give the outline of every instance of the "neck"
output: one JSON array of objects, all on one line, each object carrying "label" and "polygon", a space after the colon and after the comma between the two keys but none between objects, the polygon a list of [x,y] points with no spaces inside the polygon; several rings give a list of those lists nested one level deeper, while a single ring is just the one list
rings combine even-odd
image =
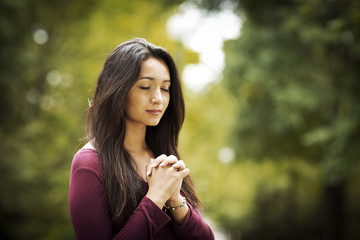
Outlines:
[{"label": "neck", "polygon": [[130,122],[126,121],[126,133],[124,142],[124,146],[126,150],[130,153],[141,153],[147,150],[147,145],[145,140],[146,130],[146,126],[144,125],[134,124]]}]

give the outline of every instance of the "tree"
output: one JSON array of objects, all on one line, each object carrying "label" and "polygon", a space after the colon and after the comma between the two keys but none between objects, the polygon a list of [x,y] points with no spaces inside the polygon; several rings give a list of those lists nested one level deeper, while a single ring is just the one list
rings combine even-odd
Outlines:
[{"label": "tree", "polygon": [[[271,1],[261,2],[246,0],[235,1],[240,15],[244,16],[245,21],[238,39],[227,43],[225,47],[226,57],[226,66],[224,76],[224,82],[237,98],[238,105],[237,122],[232,140],[238,159],[252,158],[261,161],[267,158],[278,160],[290,160],[296,158],[302,158],[319,165],[324,189],[320,223],[322,230],[311,229],[319,233],[309,232],[308,237],[322,235],[322,239],[336,239],[355,238],[354,231],[349,227],[359,218],[348,218],[349,199],[353,197],[348,194],[347,185],[354,175],[360,156],[360,97],[359,93],[360,65],[360,2],[351,0],[337,1],[320,0],[316,1]],[[203,1],[205,7],[212,9],[219,5],[218,1]],[[299,237],[299,229],[294,229],[284,239]]]},{"label": "tree", "polygon": [[59,161],[55,161],[54,148],[61,148],[66,140],[66,135],[60,135],[66,121],[57,115],[46,111],[53,102],[54,98],[50,98],[48,81],[57,81],[53,71],[52,80],[49,74],[59,60],[51,58],[58,50],[66,37],[70,24],[80,24],[96,6],[95,1],[44,1],[40,0],[32,1],[10,1],[2,0],[0,4],[0,27],[0,102],[2,113],[0,117],[1,159],[0,187],[1,191],[0,210],[0,238],[7,239],[44,238],[62,237],[67,238],[71,233],[64,223],[68,217],[62,213],[61,197],[62,191],[65,187],[58,178],[56,169],[64,165]]},{"label": "tree", "polygon": [[[74,235],[69,217],[67,197],[71,159],[76,150],[80,146],[79,139],[84,138],[85,111],[87,104],[86,98],[91,97],[89,90],[95,86],[97,76],[107,54],[119,43],[133,37],[144,37],[153,42],[173,50],[177,45],[166,37],[165,28],[166,19],[178,2],[164,0],[155,3],[146,1],[99,1],[95,0],[85,1],[76,1],[60,0],[52,1],[0,0],[0,104],[2,111],[0,118],[0,138],[2,139],[0,165],[0,239],[74,239]],[[181,45],[179,51],[183,51]]]}]

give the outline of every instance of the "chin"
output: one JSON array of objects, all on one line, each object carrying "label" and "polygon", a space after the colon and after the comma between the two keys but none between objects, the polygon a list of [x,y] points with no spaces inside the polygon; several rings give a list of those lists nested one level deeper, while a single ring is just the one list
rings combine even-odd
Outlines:
[{"label": "chin", "polygon": [[158,122],[156,123],[150,123],[146,125],[148,126],[156,126],[160,123]]},{"label": "chin", "polygon": [[151,121],[146,125],[149,126],[157,126],[159,124],[160,120],[158,121]]}]

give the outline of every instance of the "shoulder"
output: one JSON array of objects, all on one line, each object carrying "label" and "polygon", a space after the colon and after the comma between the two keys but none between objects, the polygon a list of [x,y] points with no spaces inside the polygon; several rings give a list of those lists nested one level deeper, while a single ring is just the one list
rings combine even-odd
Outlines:
[{"label": "shoulder", "polygon": [[83,148],[76,152],[73,158],[71,167],[71,171],[74,172],[81,169],[93,171],[99,175],[101,175],[101,165],[99,157],[97,151],[93,149]]}]

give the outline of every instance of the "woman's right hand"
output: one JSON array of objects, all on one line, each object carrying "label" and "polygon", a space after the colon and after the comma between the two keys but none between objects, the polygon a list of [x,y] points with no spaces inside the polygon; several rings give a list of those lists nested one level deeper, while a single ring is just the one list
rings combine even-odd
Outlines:
[{"label": "woman's right hand", "polygon": [[[149,187],[148,191],[146,195],[149,198],[160,208],[162,208],[166,201],[178,190],[178,186],[181,185],[183,178],[190,174],[190,170],[186,168],[180,168],[171,166],[177,162],[178,162],[176,157],[172,156],[166,157],[165,155],[161,155],[155,160],[150,162],[150,165],[155,163],[155,165],[149,166],[147,168],[147,173],[149,173],[149,169],[151,172],[147,176],[147,180]],[[168,163],[162,166],[159,166],[159,161]]]}]

